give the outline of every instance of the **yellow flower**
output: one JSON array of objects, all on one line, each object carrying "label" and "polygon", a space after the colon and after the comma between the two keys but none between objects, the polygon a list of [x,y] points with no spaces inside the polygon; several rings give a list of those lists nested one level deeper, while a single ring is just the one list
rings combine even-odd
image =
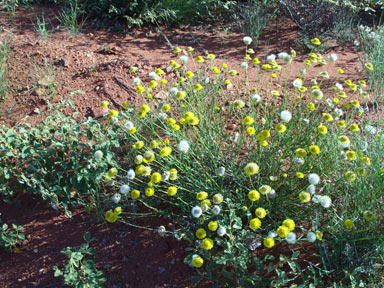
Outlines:
[{"label": "yellow flower", "polygon": [[316,238],[321,241],[323,236],[323,232],[317,230],[315,233],[316,234]]},{"label": "yellow flower", "polygon": [[204,191],[200,191],[202,192],[197,193],[196,198],[198,200],[203,200],[207,198],[208,197],[208,193]]},{"label": "yellow flower", "polygon": [[251,190],[248,194],[248,196],[249,200],[253,202],[259,200],[260,198],[260,193],[256,190]]},{"label": "yellow flower", "polygon": [[350,150],[346,152],[346,155],[349,160],[356,160],[356,152],[351,150]]},{"label": "yellow flower", "polygon": [[294,230],[295,228],[295,222],[291,219],[287,219],[285,220],[284,220],[282,224],[289,229],[290,232]]},{"label": "yellow flower", "polygon": [[188,46],[186,50],[189,54],[190,53],[194,51],[194,48],[189,46],[189,48]]},{"label": "yellow flower", "polygon": [[260,219],[256,218],[252,218],[254,219],[251,219],[249,224],[250,228],[253,228],[251,229],[256,230],[260,228],[261,227],[261,223]]},{"label": "yellow flower", "polygon": [[246,125],[252,125],[254,123],[254,119],[250,116],[246,116],[243,120],[243,123]]},{"label": "yellow flower", "polygon": [[194,60],[198,63],[204,63],[205,61],[203,57],[201,56],[196,56],[198,57]]},{"label": "yellow flower", "polygon": [[310,153],[314,155],[318,155],[320,152],[320,147],[316,145],[311,145],[309,148]]},{"label": "yellow flower", "polygon": [[350,144],[350,140],[349,140],[348,136],[342,135],[338,138],[339,140],[342,144],[346,145]]},{"label": "yellow flower", "polygon": [[301,172],[297,172],[296,175],[297,178],[302,179],[304,178],[304,174]]},{"label": "yellow flower", "polygon": [[138,85],[136,89],[136,92],[140,94],[141,94],[145,92],[145,88],[143,86],[139,85]]},{"label": "yellow flower", "polygon": [[196,85],[195,83],[194,90],[196,91],[200,91],[204,89],[204,88],[201,84],[197,83]]},{"label": "yellow flower", "polygon": [[228,67],[229,66],[225,63],[223,63],[222,66],[223,69],[227,69]]},{"label": "yellow flower", "polygon": [[350,103],[355,107],[360,107],[360,104],[358,100],[352,100]]},{"label": "yellow flower", "polygon": [[323,113],[323,117],[324,121],[330,122],[333,121],[333,118],[331,114],[327,113]]},{"label": "yellow flower", "polygon": [[247,127],[246,132],[249,136],[250,134],[250,136],[255,134],[256,130],[252,127]]},{"label": "yellow flower", "polygon": [[182,52],[182,49],[178,47],[175,47],[173,51],[173,53],[178,54]]},{"label": "yellow flower", "polygon": [[144,163],[149,163],[154,161],[155,157],[154,153],[151,151],[146,151],[144,154],[143,159]]},{"label": "yellow flower", "polygon": [[154,80],[153,80],[149,82],[148,87],[153,88],[157,87],[158,86],[158,82]]},{"label": "yellow flower", "polygon": [[307,110],[314,111],[316,110],[315,104],[311,102],[309,103],[305,106],[309,109]]},{"label": "yellow flower", "polygon": [[370,211],[367,210],[363,212],[363,216],[365,219],[369,221],[373,220],[374,216],[374,214]]},{"label": "yellow flower", "polygon": [[102,101],[100,107],[103,108],[107,108],[108,107],[110,103],[107,101]]},{"label": "yellow flower", "polygon": [[157,172],[156,172],[152,174],[151,179],[151,180],[153,183],[157,183],[161,182],[162,178],[161,174]]},{"label": "yellow flower", "polygon": [[142,106],[141,105],[140,111],[142,111],[146,113],[147,113],[151,110],[149,106],[145,104]]},{"label": "yellow flower", "polygon": [[354,123],[352,124],[351,124],[349,128],[350,128],[350,130],[354,132],[358,132],[360,130],[358,125]]},{"label": "yellow flower", "polygon": [[259,189],[260,193],[264,195],[265,195],[269,194],[272,190],[272,188],[268,185],[262,185]]},{"label": "yellow flower", "polygon": [[256,209],[255,212],[255,213],[257,217],[262,219],[265,218],[266,214],[266,210],[264,208],[260,207]]},{"label": "yellow flower", "polygon": [[228,73],[229,76],[235,76],[239,73],[235,70],[229,70]]},{"label": "yellow flower", "polygon": [[132,190],[130,194],[132,199],[138,199],[140,196],[140,192],[137,190]]},{"label": "yellow flower", "polygon": [[111,210],[107,211],[105,214],[105,218],[108,222],[113,223],[117,221],[118,215],[116,214]]},{"label": "yellow flower", "polygon": [[344,70],[340,68],[337,70],[339,74],[344,74]]},{"label": "yellow flower", "polygon": [[345,228],[349,230],[353,228],[353,224],[352,220],[348,219],[347,218],[344,222],[344,224]]},{"label": "yellow flower", "polygon": [[340,128],[345,128],[346,126],[345,121],[343,120],[341,120],[337,122],[337,126]]},{"label": "yellow flower", "polygon": [[180,130],[180,126],[177,124],[176,124],[172,126],[172,130],[175,131],[176,131]]},{"label": "yellow flower", "polygon": [[148,187],[147,189],[146,187],[145,194],[148,198],[149,197],[153,196],[155,191],[154,190],[152,187]]},{"label": "yellow flower", "polygon": [[328,131],[326,126],[324,125],[319,125],[318,128],[317,127],[319,133],[323,134],[327,134]]},{"label": "yellow flower", "polygon": [[122,212],[122,208],[121,207],[117,207],[114,209],[114,213],[117,215],[120,215]]},{"label": "yellow flower", "polygon": [[272,95],[276,97],[279,96],[280,96],[280,92],[276,90],[272,90],[271,93]]},{"label": "yellow flower", "polygon": [[171,105],[167,103],[165,103],[162,107],[162,109],[161,107],[162,112],[169,112],[171,109]]},{"label": "yellow flower", "polygon": [[213,202],[218,205],[218,204],[222,203],[224,199],[223,200],[223,195],[218,193],[216,194],[212,197]]},{"label": "yellow flower", "polygon": [[169,172],[170,172],[170,176],[169,179],[172,180],[172,181],[177,179],[177,170],[175,168],[171,168]]},{"label": "yellow flower", "polygon": [[277,232],[278,236],[281,238],[286,238],[288,235],[290,231],[289,231],[288,227],[284,226],[279,226],[276,232]]},{"label": "yellow flower", "polygon": [[206,236],[206,232],[203,228],[199,228],[196,232],[195,234],[198,239],[204,239]]},{"label": "yellow flower", "polygon": [[366,63],[365,66],[366,69],[372,71],[374,70],[374,67],[372,63]]},{"label": "yellow flower", "polygon": [[176,120],[172,118],[170,118],[167,120],[167,124],[172,126],[172,125],[176,124]]},{"label": "yellow flower", "polygon": [[269,64],[264,64],[260,67],[264,70],[267,70],[272,68],[273,67]]},{"label": "yellow flower", "polygon": [[275,245],[275,241],[272,237],[268,237],[264,239],[263,242],[263,243],[266,248],[271,248]]},{"label": "yellow flower", "polygon": [[259,64],[260,64],[260,62],[259,57],[258,59],[257,57],[253,59],[252,62],[252,63],[256,65]]},{"label": "yellow flower", "polygon": [[355,173],[351,171],[347,171],[344,175],[346,180],[349,182],[352,182],[356,180],[356,175]]},{"label": "yellow flower", "polygon": [[176,99],[180,100],[184,99],[187,95],[188,94],[184,91],[178,91],[176,94]]},{"label": "yellow flower", "polygon": [[173,196],[177,194],[178,188],[173,186],[169,186],[167,191],[169,196]]},{"label": "yellow flower", "polygon": [[312,95],[315,99],[319,100],[323,98],[323,92],[319,89],[316,89],[312,90]]},{"label": "yellow flower", "polygon": [[299,198],[302,203],[307,203],[311,201],[311,196],[309,192],[305,191],[301,191],[299,195]]},{"label": "yellow flower", "polygon": [[236,108],[243,108],[245,105],[244,101],[240,99],[238,99],[233,102],[233,106]]},{"label": "yellow flower", "polygon": [[258,173],[259,171],[259,166],[255,163],[252,162],[247,164],[244,170],[245,170],[246,175],[250,176]]},{"label": "yellow flower", "polygon": [[283,124],[279,123],[281,124],[277,124],[275,128],[276,130],[276,132],[280,133],[284,133],[287,129],[287,127]]},{"label": "yellow flower", "polygon": [[202,248],[206,250],[211,250],[213,248],[214,244],[213,240],[209,238],[205,238],[202,242]]},{"label": "yellow flower", "polygon": [[110,170],[109,168],[108,175],[109,177],[113,177],[117,175],[118,171],[116,168],[111,168]]},{"label": "yellow flower", "polygon": [[137,166],[135,169],[135,173],[138,175],[140,175],[144,173],[145,166],[141,164],[142,165]]},{"label": "yellow flower", "polygon": [[221,72],[219,68],[215,66],[214,65],[211,69],[211,71],[215,74],[220,74],[220,72]]},{"label": "yellow flower", "polygon": [[128,110],[130,107],[130,103],[129,105],[128,101],[124,101],[122,105],[122,107],[124,110]]},{"label": "yellow flower", "polygon": [[171,154],[172,150],[172,148],[168,146],[167,146],[163,148],[162,148],[159,153],[161,155],[159,156],[165,157],[169,156]]},{"label": "yellow flower", "polygon": [[216,57],[216,55],[214,54],[208,54],[207,57],[207,59],[211,61],[215,59]]},{"label": "yellow flower", "polygon": [[194,77],[194,73],[191,71],[187,71],[185,75],[187,78],[193,78]]},{"label": "yellow flower", "polygon": [[305,149],[299,148],[295,150],[295,152],[298,157],[303,158],[306,156],[307,156],[307,151]]},{"label": "yellow flower", "polygon": [[109,114],[110,119],[111,118],[116,117],[119,113],[119,112],[115,110],[111,110]]},{"label": "yellow flower", "polygon": [[363,164],[367,165],[368,166],[372,165],[371,164],[371,161],[369,157],[364,156],[364,157],[361,158]]},{"label": "yellow flower", "polygon": [[218,228],[218,222],[216,221],[210,221],[208,224],[208,229],[211,231],[216,231]]},{"label": "yellow flower", "polygon": [[203,266],[204,262],[203,258],[199,256],[195,256],[197,257],[193,257],[192,262],[193,266],[197,268],[199,268]]}]

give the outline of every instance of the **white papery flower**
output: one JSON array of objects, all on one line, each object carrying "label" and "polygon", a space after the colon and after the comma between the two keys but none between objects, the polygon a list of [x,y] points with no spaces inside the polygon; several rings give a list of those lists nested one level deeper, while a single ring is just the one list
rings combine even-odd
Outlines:
[{"label": "white papery flower", "polygon": [[289,232],[289,233],[285,239],[289,244],[295,244],[296,242],[296,234],[293,232]]},{"label": "white papery flower", "polygon": [[268,193],[268,197],[271,198],[275,198],[276,196],[276,191],[274,189],[270,189],[272,190]]},{"label": "white papery flower", "polygon": [[356,46],[359,46],[360,44],[361,43],[357,40],[356,40],[352,43]]},{"label": "white papery flower", "polygon": [[111,200],[116,204],[120,201],[121,197],[121,195],[117,193],[115,194],[111,197]]},{"label": "white papery flower", "polygon": [[373,135],[377,133],[377,129],[373,126],[371,125],[367,125],[366,124],[365,129],[369,134]]},{"label": "white papery flower", "polygon": [[308,124],[310,123],[310,120],[308,119],[302,119],[303,123]]},{"label": "white papery flower", "polygon": [[303,75],[306,75],[307,74],[307,70],[305,68],[301,68],[303,69],[300,69],[300,73]]},{"label": "white papery flower", "polygon": [[308,232],[307,235],[307,240],[310,242],[315,242],[317,238],[315,233],[313,232]]},{"label": "white papery flower", "polygon": [[243,43],[246,45],[250,45],[252,42],[252,38],[247,36],[243,38]]},{"label": "white papery flower", "polygon": [[293,81],[293,85],[295,88],[299,88],[303,86],[303,81],[300,79],[296,79]]},{"label": "white papery flower", "polygon": [[307,187],[306,191],[310,193],[312,196],[315,192],[315,188],[316,189],[315,185],[311,184]]},{"label": "white papery flower", "polygon": [[172,95],[176,95],[176,93],[180,90],[176,87],[172,87],[170,90],[170,92]]},{"label": "white papery flower", "polygon": [[239,137],[239,133],[237,132],[235,132],[232,138],[233,141],[236,142],[237,142]]},{"label": "white papery flower", "polygon": [[165,113],[161,112],[158,114],[158,118],[161,120],[167,120],[168,119],[168,115]]},{"label": "white papery flower", "polygon": [[275,54],[271,54],[267,56],[267,61],[274,61],[276,59],[276,55]]},{"label": "white papery flower", "polygon": [[335,62],[338,58],[337,54],[334,54],[334,53],[330,55],[329,54],[328,58],[331,62]]},{"label": "white papery flower", "polygon": [[124,195],[126,195],[130,190],[130,186],[125,184],[126,185],[122,185],[119,190],[120,193]]},{"label": "white papery flower", "polygon": [[178,150],[181,152],[185,153],[189,150],[190,146],[188,142],[186,140],[182,140],[177,146]]},{"label": "white papery flower", "polygon": [[336,115],[340,117],[344,114],[343,110],[339,108],[335,108],[334,111]]},{"label": "white papery flower", "polygon": [[216,174],[219,176],[224,176],[225,172],[225,167],[220,167],[216,169]]},{"label": "white papery flower", "polygon": [[134,126],[133,122],[129,121],[127,121],[124,125],[124,126],[127,130],[131,130],[135,127]]},{"label": "white papery flower", "polygon": [[273,238],[277,237],[278,235],[276,231],[272,230],[268,232],[268,237]]},{"label": "white papery flower", "polygon": [[288,56],[289,56],[288,53],[284,52],[280,52],[279,54],[278,52],[278,57],[279,59],[283,59]]},{"label": "white papery flower", "polygon": [[248,63],[246,62],[242,62],[240,66],[241,66],[242,69],[247,70],[248,68]]},{"label": "white papery flower", "polygon": [[214,205],[212,209],[213,214],[217,215],[220,214],[221,210],[220,206],[216,205]]},{"label": "white papery flower", "polygon": [[151,72],[147,75],[153,80],[155,80],[159,79],[159,77],[155,72]]},{"label": "white papery flower", "polygon": [[163,171],[162,178],[163,181],[168,181],[170,177],[170,172],[169,171],[165,171],[164,173]]},{"label": "white papery flower", "polygon": [[141,84],[142,82],[140,78],[137,77],[133,79],[133,85],[137,86]]},{"label": "white papery flower", "polygon": [[184,55],[182,55],[181,57],[180,55],[180,60],[182,63],[186,63],[188,60],[188,56]]},{"label": "white papery flower", "polygon": [[294,163],[298,165],[300,165],[304,164],[305,160],[304,159],[299,157],[295,157],[294,159]]},{"label": "white papery flower", "polygon": [[320,204],[325,208],[329,208],[331,206],[332,202],[331,198],[328,196],[323,196],[321,197],[320,198]]},{"label": "white papery flower", "polygon": [[113,117],[109,119],[111,120],[111,122],[115,124],[118,123],[118,118],[117,117]]},{"label": "white papery flower", "polygon": [[338,90],[343,91],[343,87],[342,84],[338,83],[336,83],[335,86]]},{"label": "white papery flower", "polygon": [[261,96],[259,94],[255,94],[251,96],[252,101],[257,102],[255,103],[259,103],[261,100]]},{"label": "white papery flower", "polygon": [[320,178],[318,174],[314,173],[312,173],[308,175],[308,180],[310,183],[311,184],[316,185],[320,182]]},{"label": "white papery flower", "polygon": [[289,122],[292,118],[292,113],[290,111],[286,110],[285,110],[281,112],[280,116],[281,120],[285,122]]},{"label": "white papery flower", "polygon": [[134,179],[136,175],[135,176],[135,171],[133,169],[129,169],[126,176],[129,180],[133,180]]},{"label": "white papery flower", "polygon": [[95,158],[97,159],[101,159],[103,156],[103,152],[99,150],[97,150],[94,155]]},{"label": "white papery flower", "polygon": [[222,237],[226,235],[226,228],[222,226],[221,226],[217,229],[217,233],[219,237]]},{"label": "white papery flower", "polygon": [[313,203],[320,203],[320,198],[323,196],[319,195],[315,194],[317,195],[313,195],[312,200]]},{"label": "white papery flower", "polygon": [[197,206],[193,207],[191,212],[193,217],[198,218],[202,215],[202,211],[203,212],[201,207],[200,206]]}]

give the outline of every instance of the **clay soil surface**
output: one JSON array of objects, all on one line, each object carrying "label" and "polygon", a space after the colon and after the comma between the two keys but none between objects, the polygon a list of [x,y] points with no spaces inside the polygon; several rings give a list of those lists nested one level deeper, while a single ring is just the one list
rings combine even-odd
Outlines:
[{"label": "clay soil surface", "polygon": [[[82,118],[102,116],[99,106],[102,100],[110,101],[113,109],[118,109],[125,100],[133,104],[139,102],[132,83],[133,76],[128,72],[133,65],[139,68],[139,75],[144,81],[149,73],[159,67],[164,69],[173,55],[169,42],[174,46],[185,48],[192,45],[201,56],[208,52],[216,54],[218,58],[225,59],[229,66],[240,71],[240,64],[244,55],[242,39],[244,35],[237,32],[225,32],[220,25],[188,26],[164,31],[165,37],[148,28],[120,33],[114,33],[86,28],[78,35],[71,35],[63,29],[56,29],[59,24],[55,16],[59,12],[54,7],[38,7],[33,10],[20,10],[13,22],[4,14],[0,19],[3,36],[12,39],[9,60],[9,75],[11,91],[1,106],[0,124],[15,125],[25,116],[29,116],[28,121],[32,123],[39,121],[40,114],[46,110],[48,102],[58,102],[75,90],[85,91],[72,97]],[[3,222],[24,225],[27,238],[19,253],[0,251],[0,287],[61,287],[60,279],[53,277],[53,265],[60,265],[65,257],[59,251],[68,246],[78,247],[83,241],[82,236],[88,230],[97,240],[93,245],[97,252],[98,268],[103,271],[108,279],[107,287],[192,287],[191,280],[195,273],[193,269],[183,263],[187,244],[168,237],[160,237],[156,231],[138,229],[122,224],[100,224],[81,209],[74,210],[72,219],[29,196],[21,196],[22,208],[0,201],[0,209]],[[305,60],[295,42],[298,34],[293,23],[284,20],[278,27],[274,23],[260,40],[256,55],[262,57],[267,53],[289,52],[292,47],[298,51],[298,62]],[[336,72],[341,66],[346,72],[343,77],[353,77],[361,65],[356,55],[355,47],[348,45],[336,46],[325,54],[337,53],[339,58],[336,64],[327,69],[332,78]],[[49,28],[53,29],[45,40],[35,29],[36,15],[43,13],[49,21]],[[173,225],[167,219],[142,221],[143,226],[152,227]],[[300,67],[295,64],[290,73],[292,79],[296,78]]]}]

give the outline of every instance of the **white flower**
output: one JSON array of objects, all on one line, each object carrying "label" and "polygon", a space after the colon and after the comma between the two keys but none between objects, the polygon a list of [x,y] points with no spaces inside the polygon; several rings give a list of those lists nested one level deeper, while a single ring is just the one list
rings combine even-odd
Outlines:
[{"label": "white flower", "polygon": [[320,182],[320,178],[318,174],[314,173],[312,173],[308,175],[308,180],[310,183],[311,184],[316,185]]},{"label": "white flower", "polygon": [[124,195],[126,195],[130,190],[130,189],[129,185],[122,185],[120,188],[119,192]]},{"label": "white flower", "polygon": [[166,228],[163,226],[159,226],[158,231],[158,233],[161,237],[165,235],[166,231]]},{"label": "white flower", "polygon": [[259,103],[261,100],[261,98],[259,94],[255,94],[251,96],[252,101],[257,102],[255,103]]},{"label": "white flower", "polygon": [[127,121],[124,125],[127,130],[131,130],[135,127],[134,126],[133,122],[129,121]]},{"label": "white flower", "polygon": [[306,75],[307,74],[307,70],[305,68],[301,68],[303,69],[300,69],[300,73],[303,75]]},{"label": "white flower", "polygon": [[294,232],[290,232],[285,239],[289,244],[295,244],[296,242],[296,234]]},{"label": "white flower", "polygon": [[147,75],[153,80],[157,80],[159,77],[155,72],[151,72]]},{"label": "white flower", "polygon": [[331,62],[335,62],[336,61],[338,57],[337,58],[337,54],[334,54],[334,53],[330,55],[329,54],[328,58]]},{"label": "white flower", "polygon": [[343,148],[349,148],[351,143],[344,143],[344,144],[340,141],[338,141],[338,145]]},{"label": "white flower", "polygon": [[302,119],[303,123],[308,124],[310,123],[310,120],[308,119]]},{"label": "white flower", "polygon": [[291,56],[287,54],[286,56],[281,59],[287,64],[290,64],[292,61],[292,56]]},{"label": "white flower", "polygon": [[268,197],[271,198],[275,198],[276,196],[276,191],[274,189],[270,189],[272,190],[268,193]]},{"label": "white flower", "polygon": [[170,89],[170,93],[173,95],[177,95],[175,94],[179,91],[177,87],[173,87]]},{"label": "white flower", "polygon": [[188,60],[188,56],[184,55],[182,55],[181,57],[180,55],[180,60],[182,63],[186,63]]},{"label": "white flower", "polygon": [[306,191],[310,193],[312,196],[315,192],[315,188],[316,189],[315,185],[311,184],[307,187]]},{"label": "white flower", "polygon": [[283,59],[288,56],[289,56],[288,53],[284,52],[280,52],[279,54],[278,52],[278,57],[279,59]]},{"label": "white flower", "polygon": [[356,40],[352,43],[356,46],[359,46],[360,44],[361,43],[357,40]]},{"label": "white flower", "polygon": [[365,129],[369,134],[373,135],[377,133],[377,129],[373,126],[371,125],[367,125],[366,124]]},{"label": "white flower", "polygon": [[321,197],[320,198],[320,204],[325,208],[329,208],[331,206],[332,202],[331,198],[328,196],[323,196]]},{"label": "white flower", "polygon": [[188,142],[186,140],[182,140],[182,142],[181,140],[177,147],[180,152],[186,153],[189,149],[189,147],[190,147]]},{"label": "white flower", "polygon": [[129,180],[133,180],[135,177],[135,171],[133,169],[129,169],[126,176]]},{"label": "white flower", "polygon": [[315,79],[311,79],[310,81],[312,85],[318,85],[317,80]]},{"label": "white flower", "polygon": [[336,115],[340,117],[344,114],[342,109],[339,108],[335,108],[334,111]]},{"label": "white flower", "polygon": [[101,159],[103,156],[103,152],[99,150],[97,150],[94,155],[95,158],[97,159]]},{"label": "white flower", "polygon": [[219,237],[224,237],[222,236],[226,235],[226,228],[222,226],[221,226],[217,229],[217,233]]},{"label": "white flower", "polygon": [[271,54],[267,56],[267,61],[274,61],[276,59],[276,55],[275,54]]},{"label": "white flower", "polygon": [[281,112],[280,116],[281,120],[285,122],[289,122],[292,118],[292,115],[290,111],[286,110],[285,110]]},{"label": "white flower", "polygon": [[191,212],[192,212],[193,217],[198,218],[202,215],[202,211],[203,212],[201,207],[200,206],[196,206],[194,207],[193,207]]},{"label": "white flower", "polygon": [[277,237],[277,235],[278,235],[276,231],[272,230],[268,232],[268,237],[273,238]]},{"label": "white flower", "polygon": [[295,164],[300,165],[304,164],[305,160],[304,159],[299,157],[295,157],[294,162]]},{"label": "white flower", "polygon": [[232,138],[233,141],[236,142],[237,142],[239,137],[239,133],[237,132],[235,132]]},{"label": "white flower", "polygon": [[202,205],[201,206],[203,212],[207,212],[209,209],[209,208],[208,204],[205,203]]},{"label": "white flower", "polygon": [[216,169],[216,174],[219,176],[224,176],[225,172],[225,167],[220,167]]},{"label": "white flower", "polygon": [[137,77],[133,79],[133,85],[137,86],[141,84],[142,82],[140,78]]},{"label": "white flower", "polygon": [[134,158],[135,162],[136,163],[141,163],[143,160],[143,156],[142,155],[139,155],[135,156],[135,160]]},{"label": "white flower", "polygon": [[338,90],[342,91],[343,89],[343,88],[342,84],[338,83],[336,83],[335,86]]},{"label": "white flower", "polygon": [[161,112],[158,114],[158,118],[161,120],[165,120],[168,119],[168,115],[165,113]]},{"label": "white flower", "polygon": [[213,214],[217,215],[220,214],[221,210],[220,206],[216,205],[214,205],[212,209]]},{"label": "white flower", "polygon": [[248,68],[248,63],[246,62],[242,62],[241,64],[241,68],[245,70],[249,69]]},{"label": "white flower", "polygon": [[317,238],[315,233],[313,232],[308,232],[307,235],[307,240],[310,242],[315,242]]},{"label": "white flower", "polygon": [[203,80],[204,83],[208,84],[210,82],[210,78],[209,77],[205,77]]},{"label": "white flower", "polygon": [[320,198],[323,196],[319,195],[313,195],[312,200],[312,202],[316,203],[320,203]]},{"label": "white flower", "polygon": [[347,160],[348,159],[345,152],[343,151],[341,151],[339,156],[340,160]]},{"label": "white flower", "polygon": [[117,117],[113,117],[109,120],[111,120],[111,122],[116,124],[117,122],[118,124],[118,118]]},{"label": "white flower", "polygon": [[296,79],[293,81],[293,85],[295,88],[299,88],[303,86],[303,81],[300,79]]},{"label": "white flower", "polygon": [[162,178],[163,181],[168,181],[170,177],[170,172],[169,171],[165,171],[164,173],[163,171]]},{"label": "white flower", "polygon": [[115,194],[111,197],[111,200],[116,204],[120,201],[121,197],[121,195],[117,193]]},{"label": "white flower", "polygon": [[252,41],[252,38],[247,36],[243,38],[243,43],[246,45],[250,45]]}]

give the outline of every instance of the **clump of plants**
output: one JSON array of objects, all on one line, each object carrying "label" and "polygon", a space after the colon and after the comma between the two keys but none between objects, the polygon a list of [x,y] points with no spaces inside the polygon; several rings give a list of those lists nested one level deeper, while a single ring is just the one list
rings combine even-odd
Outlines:
[{"label": "clump of plants", "polygon": [[3,223],[2,222],[0,218],[0,247],[9,251],[14,251],[18,252],[20,250],[18,246],[25,240],[25,234],[21,233],[24,229],[23,227],[14,223],[9,228],[9,224]]}]

